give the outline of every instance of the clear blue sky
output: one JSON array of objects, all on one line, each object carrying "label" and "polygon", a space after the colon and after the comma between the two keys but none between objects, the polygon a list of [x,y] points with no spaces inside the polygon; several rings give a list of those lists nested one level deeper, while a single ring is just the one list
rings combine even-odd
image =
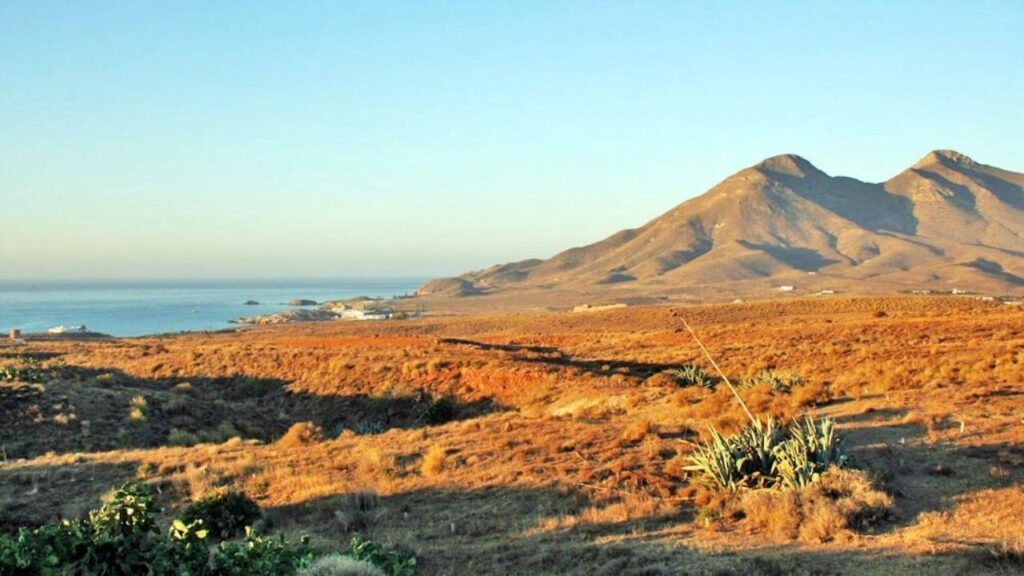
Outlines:
[{"label": "clear blue sky", "polygon": [[0,2],[0,278],[318,276],[451,274],[494,263],[550,254],[644,222],[745,166],[777,153],[798,152],[829,173],[884,180],[935,148],[954,148],[990,164],[1024,172],[1024,2],[1014,1],[674,2],[109,2],[24,0]]}]

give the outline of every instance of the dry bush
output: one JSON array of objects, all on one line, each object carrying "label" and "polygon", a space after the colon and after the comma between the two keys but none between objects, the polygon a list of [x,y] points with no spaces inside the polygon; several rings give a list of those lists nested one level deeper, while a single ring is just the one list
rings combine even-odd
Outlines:
[{"label": "dry bush", "polygon": [[363,473],[374,478],[381,476],[388,478],[393,478],[398,476],[401,471],[401,466],[396,456],[374,446],[364,446],[359,446],[352,452],[356,460],[358,469]]},{"label": "dry bush", "polygon": [[647,378],[644,382],[644,387],[658,388],[656,387],[674,389],[677,385],[676,379],[672,374],[665,372],[659,372]]},{"label": "dry bush", "polygon": [[572,412],[572,416],[576,421],[591,422],[599,422],[607,420],[613,416],[624,414],[626,411],[625,407],[615,403],[598,401],[582,406]]},{"label": "dry bush", "polygon": [[794,407],[803,408],[824,403],[830,400],[830,394],[827,387],[822,382],[815,382],[795,387],[791,393],[791,402]]},{"label": "dry bush", "polygon": [[199,500],[217,492],[220,479],[218,475],[208,466],[202,466],[197,464],[188,467],[181,473],[178,481],[184,484],[185,490],[192,500]]},{"label": "dry bush", "polygon": [[850,525],[849,520],[843,513],[838,502],[812,486],[802,490],[799,498],[801,518],[799,524],[798,539],[804,542],[815,543],[822,543],[831,541],[843,534]]},{"label": "dry bush", "polygon": [[359,491],[346,494],[341,501],[341,505],[334,513],[335,518],[343,530],[347,532],[365,530],[372,525],[377,516],[372,512],[380,505],[380,499],[376,492],[370,491]]},{"label": "dry bush", "polygon": [[794,490],[779,491],[767,490],[754,490],[744,495],[741,504],[742,511],[746,514],[745,521],[753,528],[764,531],[775,538],[782,540],[791,540],[797,537],[801,517],[800,500],[798,492]]},{"label": "dry bush", "polygon": [[625,428],[622,435],[622,440],[626,442],[638,442],[642,440],[653,431],[653,425],[650,420],[644,419],[635,419],[628,424]]},{"label": "dry bush", "polygon": [[145,410],[147,406],[147,401],[142,395],[135,395],[131,400],[131,406],[129,410],[127,418],[131,423],[138,424],[144,423],[146,420]]},{"label": "dry bush", "polygon": [[324,434],[322,429],[311,422],[299,422],[292,425],[282,437],[277,442],[278,446],[289,447],[300,447],[318,443],[324,440]]},{"label": "dry bush", "polygon": [[678,480],[682,480],[688,477],[688,472],[686,468],[690,463],[685,454],[677,454],[666,462],[663,468],[663,473],[670,477]]},{"label": "dry bush", "polygon": [[586,524],[614,524],[634,520],[654,517],[666,511],[668,505],[661,499],[642,493],[624,493],[619,496],[618,500],[606,506],[592,506],[583,511],[578,520]]},{"label": "dry bush", "polygon": [[756,530],[763,531],[779,539],[790,540],[795,538],[807,542],[829,542],[849,530],[862,530],[878,523],[891,513],[892,501],[890,497],[874,488],[865,472],[832,468],[822,475],[817,483],[798,490],[794,489],[777,491],[756,490],[745,493],[739,503],[739,509],[745,514],[745,523]]},{"label": "dry bush", "polygon": [[437,475],[444,470],[446,453],[445,449],[440,445],[435,444],[429,449],[423,457],[420,470],[423,475],[428,477]]},{"label": "dry bush", "polygon": [[866,472],[854,470],[833,468],[821,475],[817,484],[812,486],[828,498],[833,500],[839,505],[840,511],[847,520],[849,526],[856,530],[863,530],[877,524],[890,516],[892,512],[893,502],[889,495],[876,489]]}]

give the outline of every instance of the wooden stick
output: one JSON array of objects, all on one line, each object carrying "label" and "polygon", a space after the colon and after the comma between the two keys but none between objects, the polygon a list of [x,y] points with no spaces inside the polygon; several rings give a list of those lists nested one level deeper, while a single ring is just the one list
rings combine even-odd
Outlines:
[{"label": "wooden stick", "polygon": [[752,414],[743,400],[729,379],[717,364],[695,332],[688,323],[684,317],[680,316],[682,323],[697,343],[699,347],[726,384],[745,412],[751,422],[756,424],[757,420]]}]

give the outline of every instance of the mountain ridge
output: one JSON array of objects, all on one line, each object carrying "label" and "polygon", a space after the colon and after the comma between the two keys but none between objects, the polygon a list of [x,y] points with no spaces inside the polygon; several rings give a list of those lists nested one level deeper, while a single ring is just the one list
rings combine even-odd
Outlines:
[{"label": "mountain ridge", "polygon": [[637,228],[627,228],[596,242],[562,251],[548,259],[533,259],[499,265],[423,285],[420,295],[466,296],[522,289],[582,289],[599,296],[601,292],[668,292],[701,286],[730,285],[730,294],[751,292],[762,293],[768,283],[800,283],[810,288],[831,285],[830,290],[869,292],[902,289],[966,289],[985,292],[1011,293],[1024,290],[1024,175],[980,163],[966,155],[949,149],[932,151],[887,181],[872,183],[826,173],[798,154],[779,154],[733,173],[701,195],[686,200]]}]

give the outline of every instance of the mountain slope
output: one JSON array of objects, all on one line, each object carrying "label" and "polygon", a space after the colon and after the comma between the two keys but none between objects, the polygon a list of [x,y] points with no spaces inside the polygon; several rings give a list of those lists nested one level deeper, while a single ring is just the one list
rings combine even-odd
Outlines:
[{"label": "mountain slope", "polygon": [[914,165],[886,182],[875,184],[826,174],[798,155],[778,155],[729,176],[706,193],[681,204],[638,228],[624,230],[596,243],[564,251],[547,260],[527,260],[460,275],[461,293],[472,294],[531,288],[562,289],[651,291],[700,286],[732,286],[739,293],[746,284],[753,290],[764,290],[766,281],[867,291],[918,288],[949,289],[953,287],[995,293],[1017,292],[1024,288],[1024,175],[980,164],[955,151],[933,151]]}]

